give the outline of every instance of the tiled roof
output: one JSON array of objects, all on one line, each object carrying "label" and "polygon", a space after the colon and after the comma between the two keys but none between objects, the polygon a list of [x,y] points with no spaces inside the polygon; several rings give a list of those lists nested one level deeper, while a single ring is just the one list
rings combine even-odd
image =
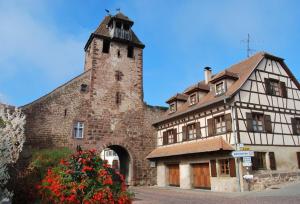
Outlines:
[{"label": "tiled roof", "polygon": [[162,146],[155,149],[145,158],[150,159],[165,157],[183,155],[191,154],[208,152],[212,152],[222,150],[224,150],[231,151],[235,149],[221,137],[212,137],[214,138],[210,138],[196,141],[192,142],[188,142],[184,143],[176,144],[169,146]]},{"label": "tiled roof", "polygon": [[[92,38],[96,36],[98,37],[107,38],[111,38],[109,34],[108,24],[111,19],[112,18],[117,16],[118,14],[115,16],[105,16],[105,17],[97,28],[91,35],[88,41],[85,46],[85,50],[86,50],[88,46],[91,42]],[[145,47],[144,45],[138,38],[132,30],[131,29],[132,38],[131,43],[135,44],[135,45],[143,48]],[[128,17],[129,21],[131,21]],[[124,18],[123,16],[122,18]]]},{"label": "tiled roof", "polygon": [[166,103],[169,103],[176,100],[181,101],[187,101],[188,97],[189,96],[184,94],[178,93],[174,96],[173,96],[166,101]]},{"label": "tiled roof", "polygon": [[226,78],[238,79],[239,78],[237,73],[232,72],[227,70],[223,70],[225,71],[222,71],[214,76],[212,78],[210,81],[212,83],[213,83],[221,79]]},{"label": "tiled roof", "polygon": [[[197,104],[191,106],[190,104],[186,103],[178,107],[177,111],[171,114],[168,112],[164,115],[157,121],[153,124],[155,125],[164,121],[177,117],[179,117],[184,114],[191,112],[196,111],[209,105],[214,104],[218,102],[221,102],[232,97],[241,87],[246,81],[253,71],[264,58],[274,59],[280,62],[282,66],[290,76],[295,83],[298,88],[300,88],[299,82],[297,80],[293,75],[284,62],[283,59],[272,55],[265,52],[259,52],[251,57],[224,70],[218,74],[214,75],[212,79],[220,78],[220,77],[225,75],[229,75],[237,79],[228,89],[224,95],[216,97],[214,93],[210,91],[204,96],[201,98]],[[184,93],[186,93],[191,89],[197,85],[193,85],[185,90]],[[198,83],[204,83],[203,81]]]},{"label": "tiled roof", "polygon": [[195,91],[200,91],[209,92],[210,89],[208,85],[204,83],[206,82],[205,81],[202,81],[198,82],[198,83],[191,86],[184,90],[184,93],[187,94],[191,93]]}]

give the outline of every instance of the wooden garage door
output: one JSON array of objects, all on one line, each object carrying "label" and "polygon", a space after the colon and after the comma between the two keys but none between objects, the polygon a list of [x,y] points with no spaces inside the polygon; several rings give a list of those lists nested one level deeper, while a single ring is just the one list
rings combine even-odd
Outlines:
[{"label": "wooden garage door", "polygon": [[210,189],[211,187],[210,180],[209,163],[200,163],[198,164],[194,164],[192,165],[193,177],[193,187],[196,188],[201,188]]},{"label": "wooden garage door", "polygon": [[180,179],[179,170],[179,164],[170,164],[172,165],[168,165],[169,173],[169,185],[172,186],[180,186],[180,182],[179,177]]}]

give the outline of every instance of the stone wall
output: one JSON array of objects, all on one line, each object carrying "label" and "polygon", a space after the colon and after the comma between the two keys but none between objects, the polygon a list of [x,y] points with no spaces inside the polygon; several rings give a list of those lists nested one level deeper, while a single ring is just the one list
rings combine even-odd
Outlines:
[{"label": "stone wall", "polygon": [[[300,171],[296,171],[298,172],[281,172],[275,173],[263,174],[255,175],[255,176],[252,182],[250,182],[250,190],[253,191],[260,191],[270,187],[274,185],[290,182],[300,181]],[[249,186],[245,186],[245,189],[249,188],[247,187]],[[245,184],[246,185],[247,185],[246,181]]]},{"label": "stone wall", "polygon": [[26,115],[26,124],[25,128],[26,140],[26,144],[31,146],[40,148],[54,146],[69,146],[73,142],[72,137],[73,124],[75,120],[86,120],[89,107],[89,94],[81,92],[81,84],[85,84],[90,85],[90,71],[88,71],[59,87],[50,93],[31,103],[21,107]]}]

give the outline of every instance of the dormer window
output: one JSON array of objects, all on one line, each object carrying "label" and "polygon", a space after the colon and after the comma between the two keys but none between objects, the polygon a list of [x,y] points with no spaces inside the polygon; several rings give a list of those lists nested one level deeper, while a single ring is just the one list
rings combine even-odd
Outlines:
[{"label": "dormer window", "polygon": [[215,85],[216,95],[221,95],[225,93],[225,85],[223,80],[222,82],[220,82]]},{"label": "dormer window", "polygon": [[176,112],[176,102],[174,102],[170,104],[170,112],[173,113],[171,112]]},{"label": "dormer window", "polygon": [[193,94],[191,94],[189,99],[190,103],[190,105],[193,105],[197,103],[197,94],[195,93]]}]

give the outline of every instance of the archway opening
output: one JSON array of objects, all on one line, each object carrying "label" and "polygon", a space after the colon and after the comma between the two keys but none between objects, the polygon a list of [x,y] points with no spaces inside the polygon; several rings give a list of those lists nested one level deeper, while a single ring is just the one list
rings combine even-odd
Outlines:
[{"label": "archway opening", "polygon": [[113,168],[119,171],[124,177],[127,185],[132,185],[132,162],[130,156],[128,152],[124,147],[117,145],[110,145],[103,149],[101,153],[101,157],[102,159],[107,161],[111,166]]}]

